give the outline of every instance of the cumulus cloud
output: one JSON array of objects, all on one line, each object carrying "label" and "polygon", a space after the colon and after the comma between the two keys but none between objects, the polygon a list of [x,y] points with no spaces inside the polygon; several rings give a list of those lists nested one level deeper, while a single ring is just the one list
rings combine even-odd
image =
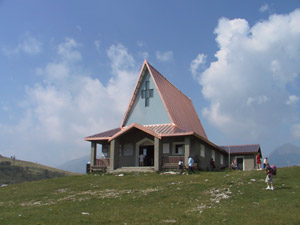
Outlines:
[{"label": "cumulus cloud", "polygon": [[42,50],[42,43],[39,41],[34,37],[27,33],[19,42],[17,46],[15,48],[11,49],[4,47],[2,48],[2,52],[7,55],[12,55],[16,54],[23,53],[30,55],[35,55],[39,54]]},{"label": "cumulus cloud", "polygon": [[27,87],[26,94],[23,104],[24,115],[20,122],[15,126],[0,124],[2,133],[14,133],[24,145],[22,149],[16,147],[11,145],[6,148],[7,151],[14,148],[14,152],[19,149],[16,155],[21,158],[30,160],[33,158],[42,163],[50,165],[56,165],[68,160],[89,154],[89,144],[83,140],[84,137],[93,134],[109,129],[120,126],[123,115],[129,102],[138,72],[134,58],[122,44],[112,45],[107,51],[107,55],[110,60],[111,66],[111,77],[106,84],[98,78],[94,78],[82,68],[81,61],[82,57],[79,50],[81,45],[72,38],[68,38],[58,45],[57,52],[58,57],[56,61],[52,61],[43,67],[37,70],[39,75],[43,77],[43,81],[36,84],[35,86]]},{"label": "cumulus cloud", "polygon": [[[198,80],[202,87],[202,94],[211,104],[203,110],[203,115],[213,124],[225,133],[243,138],[249,141],[254,140],[259,137],[265,137],[271,129],[287,122],[291,115],[295,118],[299,118],[299,112],[295,111],[295,107],[287,107],[286,104],[298,104],[298,98],[290,93],[298,93],[300,88],[293,84],[300,81],[300,54],[300,29],[299,25],[300,21],[300,10],[296,10],[286,15],[271,15],[268,20],[261,21],[250,27],[248,23],[245,19],[233,19],[221,18],[215,30],[216,38],[219,48],[219,50],[215,53],[216,61],[211,63],[207,69],[198,76]],[[190,69],[192,76],[199,73],[198,65],[202,65],[204,55],[199,54],[197,58],[192,61]]]},{"label": "cumulus cloud", "polygon": [[[206,61],[207,56],[204,54],[198,54],[196,58],[191,62],[190,67],[190,71],[194,77],[195,78],[197,78],[201,73],[199,72],[202,72],[204,68]],[[201,70],[201,71],[198,70],[202,69]]]},{"label": "cumulus cloud", "polygon": [[173,59],[173,53],[172,51],[168,51],[164,52],[156,51],[156,57],[159,61],[166,62],[171,62]]},{"label": "cumulus cloud", "polygon": [[76,40],[70,38],[66,38],[65,41],[58,46],[58,54],[62,59],[65,62],[71,62],[78,61],[82,59],[81,53],[77,50],[80,45],[80,44],[75,41]]}]

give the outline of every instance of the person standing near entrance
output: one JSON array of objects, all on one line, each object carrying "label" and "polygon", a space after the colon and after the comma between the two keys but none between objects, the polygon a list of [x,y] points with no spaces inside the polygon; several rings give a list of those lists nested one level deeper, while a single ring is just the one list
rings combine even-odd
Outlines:
[{"label": "person standing near entrance", "polygon": [[140,154],[139,157],[139,166],[144,166],[144,162],[145,156],[144,154]]},{"label": "person standing near entrance", "polygon": [[189,155],[188,164],[188,171],[189,175],[192,171],[192,173],[196,173],[195,172],[193,168],[194,161],[192,157],[190,156]]}]

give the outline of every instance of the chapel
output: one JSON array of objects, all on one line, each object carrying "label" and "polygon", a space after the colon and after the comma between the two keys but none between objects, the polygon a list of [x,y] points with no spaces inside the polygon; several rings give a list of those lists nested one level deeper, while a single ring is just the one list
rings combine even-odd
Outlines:
[{"label": "chapel", "polygon": [[196,167],[201,170],[210,170],[210,162],[212,158],[217,169],[228,167],[229,163],[232,159],[237,159],[240,167],[244,170],[254,169],[256,166],[256,162],[255,158],[258,153],[261,155],[260,145],[218,146],[209,140],[199,118],[190,98],[185,95],[172,84],[146,60],[145,60],[140,71],[130,102],[119,127],[105,131],[86,137],[85,140],[91,142],[91,150],[90,171],[94,171],[102,169],[112,171],[122,168],[130,168],[138,171],[146,168],[154,171],[158,171],[177,168],[178,162],[181,158],[186,167],[189,155],[194,158]]}]

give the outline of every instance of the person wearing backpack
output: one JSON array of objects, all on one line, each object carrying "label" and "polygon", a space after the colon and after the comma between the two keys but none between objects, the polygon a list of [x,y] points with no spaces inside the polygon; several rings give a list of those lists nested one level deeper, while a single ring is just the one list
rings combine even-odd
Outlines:
[{"label": "person wearing backpack", "polygon": [[267,175],[265,181],[267,183],[267,187],[266,190],[274,190],[273,182],[274,180],[274,176],[276,173],[276,168],[274,172],[274,170],[268,163],[267,165],[266,171]]}]

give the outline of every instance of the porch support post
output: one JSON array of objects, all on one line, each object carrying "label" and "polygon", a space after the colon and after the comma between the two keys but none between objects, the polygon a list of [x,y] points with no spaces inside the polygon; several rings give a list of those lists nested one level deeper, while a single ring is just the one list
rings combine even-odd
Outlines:
[{"label": "porch support post", "polygon": [[116,139],[115,139],[111,141],[110,146],[110,170],[114,170],[114,169],[118,168],[119,164],[119,141]]},{"label": "porch support post", "polygon": [[154,138],[154,167],[155,171],[159,171],[161,170],[162,162],[162,142],[159,138],[155,137]]},{"label": "porch support post", "polygon": [[191,152],[191,142],[190,137],[186,136],[185,139],[185,162],[184,162],[186,167],[187,165],[188,167],[188,157],[190,156]]},{"label": "porch support post", "polygon": [[96,162],[97,147],[97,143],[95,142],[91,142],[91,153],[90,166],[95,166]]}]

